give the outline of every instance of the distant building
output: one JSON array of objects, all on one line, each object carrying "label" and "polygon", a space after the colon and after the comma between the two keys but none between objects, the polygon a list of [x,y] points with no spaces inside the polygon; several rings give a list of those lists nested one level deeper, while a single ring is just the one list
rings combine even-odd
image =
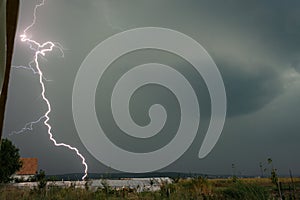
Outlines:
[{"label": "distant building", "polygon": [[35,176],[36,173],[38,169],[38,159],[36,158],[20,158],[21,163],[22,161],[22,166],[20,170],[17,172],[16,173],[12,178],[16,179],[27,180]]}]

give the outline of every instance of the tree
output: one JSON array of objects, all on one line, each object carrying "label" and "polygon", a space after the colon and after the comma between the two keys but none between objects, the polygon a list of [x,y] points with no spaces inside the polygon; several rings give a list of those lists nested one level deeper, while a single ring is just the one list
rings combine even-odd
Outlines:
[{"label": "tree", "polygon": [[38,188],[41,189],[45,189],[45,188],[47,184],[46,175],[45,171],[41,170],[40,169],[39,173],[36,174],[36,179],[38,182]]},{"label": "tree", "polygon": [[4,183],[9,182],[11,175],[15,173],[17,171],[22,167],[22,164],[20,160],[19,149],[15,147],[12,143],[12,142],[7,139],[3,139],[1,143],[0,156],[0,183]]}]

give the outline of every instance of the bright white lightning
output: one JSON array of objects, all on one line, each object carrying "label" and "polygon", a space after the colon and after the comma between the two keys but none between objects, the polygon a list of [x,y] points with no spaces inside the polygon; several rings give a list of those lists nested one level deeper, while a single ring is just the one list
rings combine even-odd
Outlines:
[{"label": "bright white lightning", "polygon": [[[53,50],[53,48],[58,48],[62,53],[62,46],[56,43],[49,41],[42,43],[40,43],[28,37],[26,33],[29,29],[33,27],[36,22],[36,15],[38,8],[45,4],[45,0],[42,0],[39,4],[35,5],[33,15],[33,20],[31,24],[25,28],[23,32],[20,36],[22,42],[26,42],[29,46],[29,48],[35,52],[33,62],[29,63],[29,66],[15,66],[15,68],[20,68],[32,70],[34,74],[38,74],[39,78],[39,82],[42,89],[41,96],[43,100],[47,106],[47,110],[44,115],[37,120],[32,122],[27,123],[24,128],[19,131],[15,132],[16,134],[21,133],[27,130],[32,130],[34,124],[38,123],[43,120],[44,125],[47,127],[47,131],[49,136],[49,139],[53,142],[55,146],[62,146],[76,152],[76,154],[80,157],[82,161],[82,165],[84,166],[84,175],[82,178],[83,181],[87,176],[88,166],[83,155],[79,151],[78,149],[74,147],[64,143],[58,143],[53,137],[51,130],[52,128],[48,121],[49,121],[49,114],[51,111],[51,105],[49,101],[45,95],[45,85],[44,83],[45,79],[42,71],[39,64],[39,58],[44,58],[45,54]],[[35,69],[32,67],[34,63]]]}]

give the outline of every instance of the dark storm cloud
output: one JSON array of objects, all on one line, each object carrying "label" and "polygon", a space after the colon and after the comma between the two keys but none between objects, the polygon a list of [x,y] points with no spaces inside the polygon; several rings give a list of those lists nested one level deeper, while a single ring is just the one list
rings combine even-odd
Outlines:
[{"label": "dark storm cloud", "polygon": [[[61,42],[66,49],[64,58],[59,57],[59,51],[47,57],[47,61],[42,61],[46,78],[54,80],[46,84],[48,96],[53,108],[50,121],[53,126],[53,132],[58,141],[65,141],[79,148],[86,157],[91,172],[107,172],[112,169],[105,167],[92,157],[84,147],[77,134],[72,117],[71,99],[73,83],[78,69],[83,59],[97,44],[113,34],[135,27],[152,26],[166,27],[183,32],[198,41],[205,48],[215,61],[224,80],[228,101],[228,117],[220,140],[210,155],[202,161],[196,158],[204,135],[197,136],[192,148],[173,165],[167,167],[164,171],[190,171],[222,174],[231,172],[231,163],[236,163],[244,170],[252,174],[257,174],[258,163],[269,156],[278,161],[278,168],[284,170],[289,167],[299,174],[300,162],[294,159],[299,151],[299,132],[300,48],[300,1],[257,1],[244,1],[232,0],[228,1],[170,0],[135,1],[131,0],[113,1],[108,0],[94,1],[49,0],[38,13],[37,25],[29,32],[40,40],[49,39]],[[33,131],[21,135],[8,136],[11,131],[20,129],[28,121],[37,119],[45,108],[39,96],[40,88],[30,72],[13,69],[10,90],[10,98],[8,102],[5,129],[5,136],[10,138],[20,147],[22,156],[37,156],[41,164],[40,167],[51,173],[82,172],[82,167],[73,153],[60,148],[55,148],[49,140],[45,128],[41,125],[35,126]],[[135,52],[136,56],[128,57],[119,67],[129,66],[139,61],[164,61],[188,77],[200,100],[201,116],[204,122],[200,127],[204,133],[207,128],[210,111],[208,94],[205,84],[188,64],[162,54],[150,56],[149,52]],[[138,124],[148,124],[147,109],[153,102],[169,103],[171,116],[177,101],[168,101],[166,90],[155,88],[158,95],[157,99],[148,98],[147,92],[155,89],[145,87],[134,95],[131,105],[132,116]],[[25,65],[31,60],[31,54],[26,45],[17,41],[15,50],[14,65]],[[23,29],[32,18],[33,5],[36,1],[22,1],[18,31]],[[178,116],[173,115],[169,120],[178,123]],[[96,107],[104,106],[100,102]],[[106,118],[109,124],[111,119]],[[112,76],[117,72],[112,71]],[[108,126],[107,129],[115,130]]]},{"label": "dark storm cloud", "polygon": [[[224,77],[228,96],[229,116],[250,113],[261,109],[280,94],[282,87],[281,75],[290,65],[294,58],[292,56],[296,50],[299,50],[300,42],[299,37],[300,33],[298,20],[299,18],[299,2],[289,2],[273,1],[271,6],[270,1],[249,1],[245,2],[231,1],[224,2],[216,1],[186,1],[183,6],[180,1],[173,1],[171,6],[167,1],[163,2],[159,1],[148,3],[141,3],[133,5],[134,12],[126,12],[126,6],[130,1],[121,3],[117,2],[107,3],[107,8],[112,10],[116,9],[121,12],[108,13],[107,18],[113,19],[110,22],[117,25],[121,22],[125,23],[126,19],[130,19],[132,23],[139,24],[146,21],[152,25],[161,23],[150,19],[164,18],[170,28],[179,24],[186,23],[185,26],[190,27],[193,37],[202,43],[213,56]],[[143,10],[147,6],[156,9],[157,13],[154,17],[151,9]],[[141,11],[146,18],[136,17]],[[166,5],[170,10],[165,12]],[[189,13],[184,15],[178,13]],[[194,17],[191,21],[190,15]]]},{"label": "dark storm cloud", "polygon": [[258,64],[246,64],[251,66],[246,66],[247,70],[242,70],[244,63],[224,62],[222,64],[222,71],[223,79],[225,84],[228,101],[228,115],[231,116],[242,114],[247,114],[258,110],[262,108],[269,103],[275,98],[282,92],[282,87],[280,77],[280,75],[271,68],[273,67],[259,66],[253,66]]}]

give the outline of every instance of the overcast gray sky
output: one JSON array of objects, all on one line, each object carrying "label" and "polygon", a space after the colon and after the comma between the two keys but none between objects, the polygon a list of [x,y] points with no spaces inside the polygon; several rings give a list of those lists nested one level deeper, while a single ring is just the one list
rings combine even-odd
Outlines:
[{"label": "overcast gray sky", "polygon": [[[238,172],[244,175],[260,174],[258,162],[265,162],[267,158],[271,157],[280,174],[288,174],[289,169],[300,175],[300,160],[298,159],[300,150],[300,91],[300,2],[295,0],[285,1],[276,0],[262,1],[244,1],[190,0],[186,1],[172,0],[98,0],[47,0],[45,6],[39,9],[36,24],[28,33],[37,40],[42,42],[48,40],[59,42],[64,48],[65,57],[61,57],[59,51],[54,51],[41,61],[45,79],[52,80],[46,83],[46,94],[52,105],[50,120],[55,138],[59,141],[63,141],[79,148],[89,164],[89,172],[115,172],[97,161],[83,146],[76,131],[72,114],[72,90],[76,74],[82,62],[89,52],[100,42],[112,35],[132,28],[149,26],[170,28],[188,35],[200,43],[213,58],[223,77],[228,100],[228,112],[223,132],[220,139],[211,153],[206,158],[199,160],[197,156],[204,134],[208,126],[210,100],[204,81],[186,61],[173,54],[156,50],[143,50],[129,53],[112,64],[98,87],[96,95],[96,104],[97,114],[104,113],[107,117],[99,120],[111,134],[110,139],[120,146],[126,148],[159,148],[170,139],[169,131],[177,128],[179,118],[176,114],[178,110],[178,102],[164,87],[152,86],[140,88],[132,98],[131,109],[133,118],[137,123],[147,125],[147,108],[155,102],[164,105],[169,115],[164,131],[167,136],[157,141],[157,147],[152,147],[144,143],[127,139],[118,140],[118,130],[105,103],[108,102],[109,89],[118,75],[131,66],[151,62],[155,62],[168,64],[187,76],[199,99],[202,119],[197,136],[193,144],[181,158],[161,171],[197,172],[211,174],[231,174],[231,164],[235,164]],[[4,136],[9,138],[18,146],[23,157],[38,157],[40,167],[50,174],[82,172],[81,160],[67,149],[54,147],[48,138],[47,131],[42,123],[35,125],[32,130],[18,135],[10,133],[23,127],[25,123],[38,119],[46,109],[40,95],[41,90],[37,77],[27,70],[21,69],[12,69],[5,123]],[[27,45],[16,39],[13,66],[27,65],[33,56]],[[35,0],[21,1],[18,34],[31,22]]]}]

